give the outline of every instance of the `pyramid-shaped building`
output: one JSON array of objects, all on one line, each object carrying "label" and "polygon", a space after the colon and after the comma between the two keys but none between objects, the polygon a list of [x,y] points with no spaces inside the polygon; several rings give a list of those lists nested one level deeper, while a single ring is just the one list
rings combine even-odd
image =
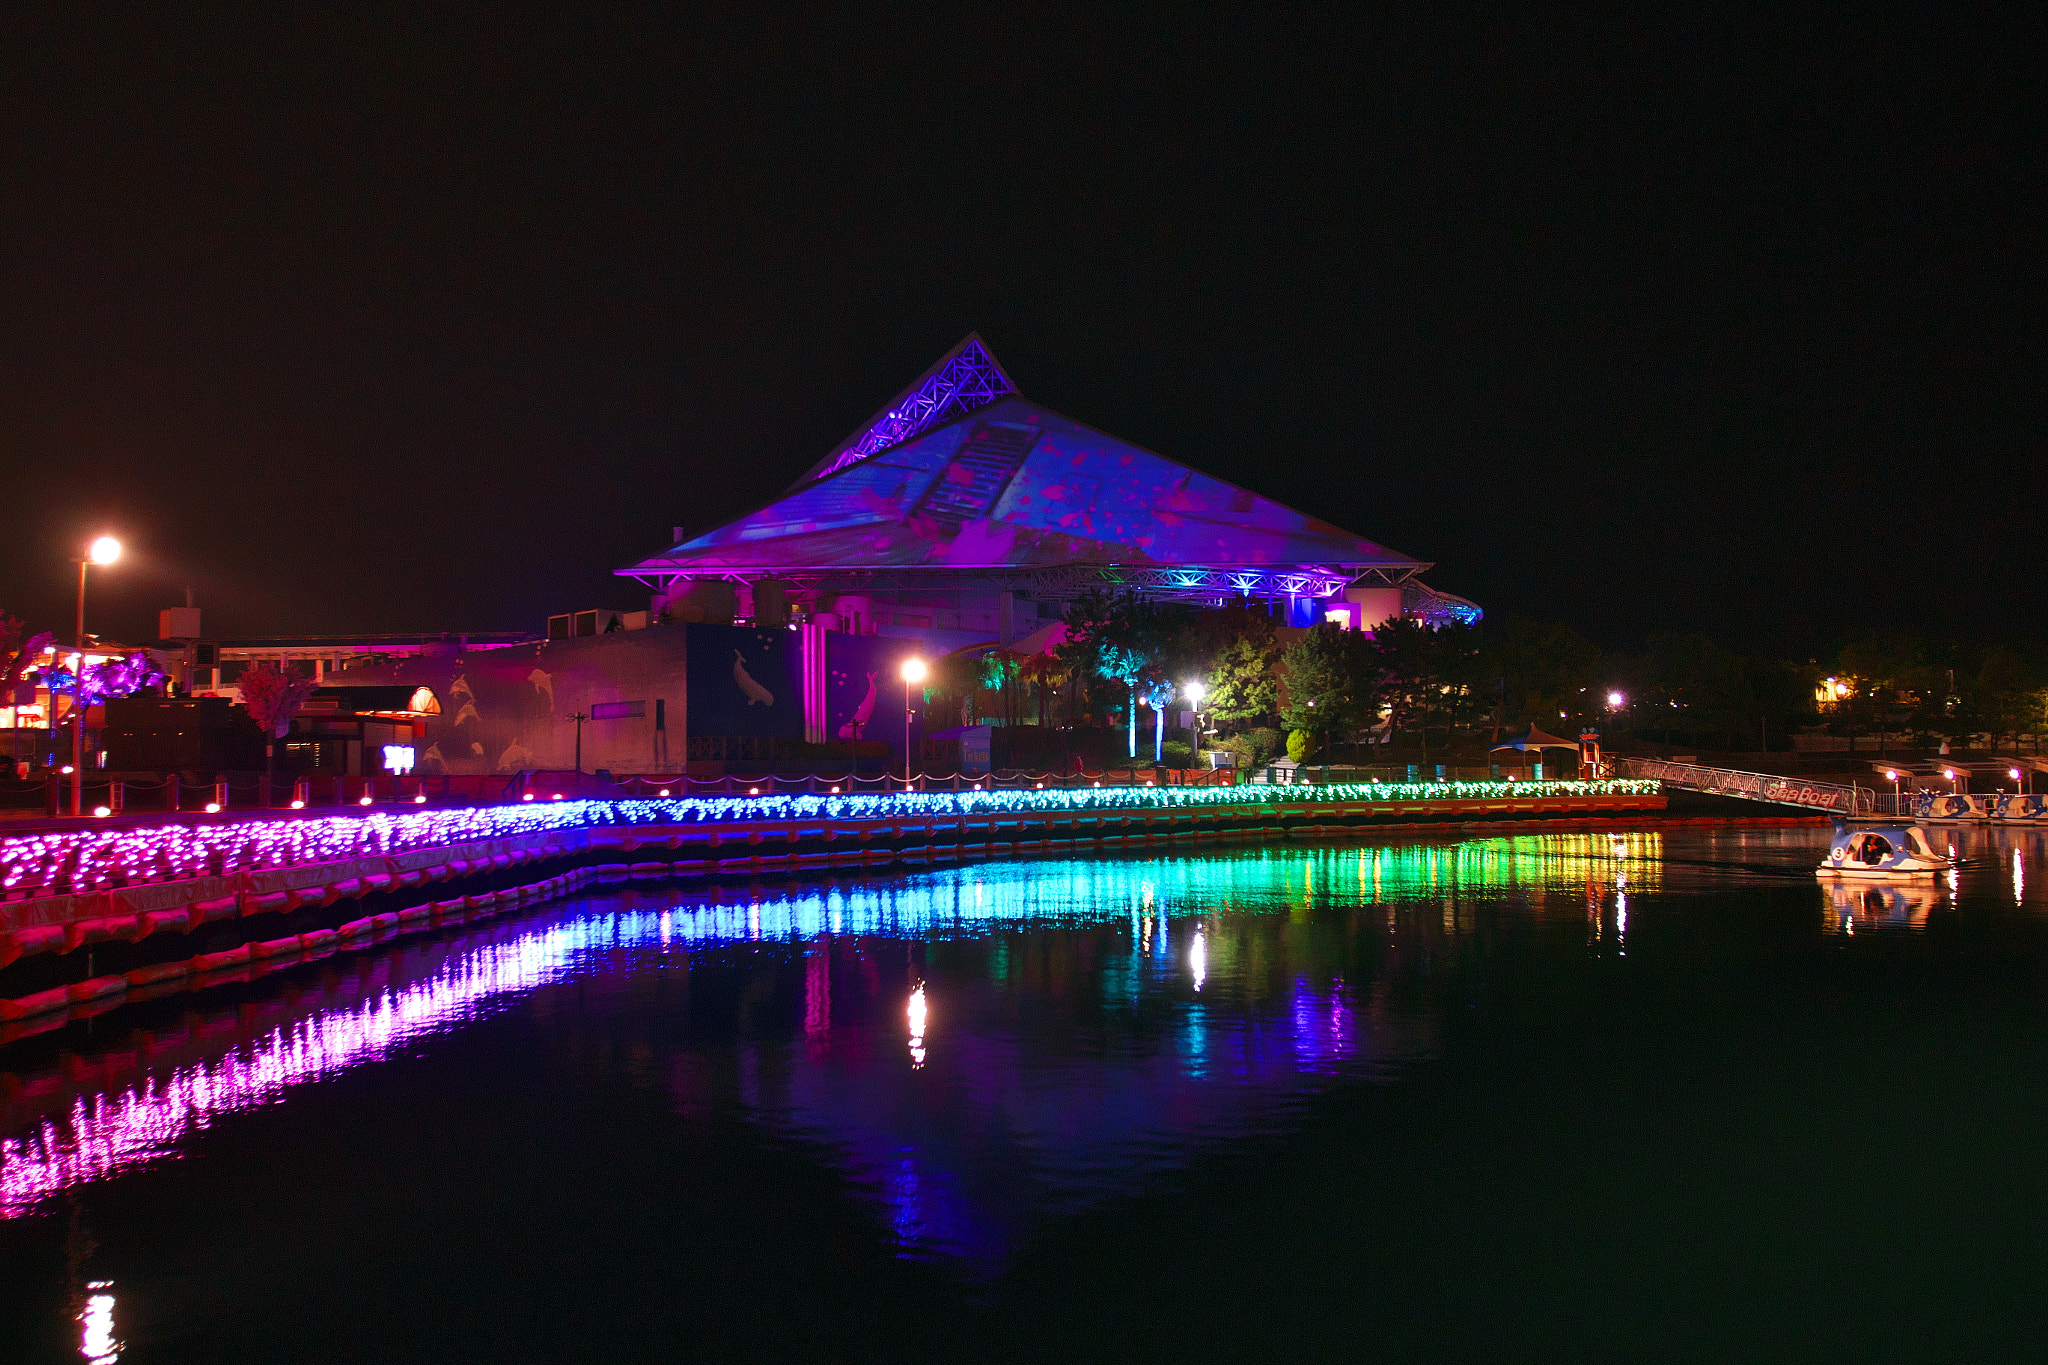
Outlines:
[{"label": "pyramid-shaped building", "polygon": [[654,589],[654,610],[690,620],[752,619],[773,624],[798,616],[857,633],[929,632],[940,645],[985,637],[1005,644],[1060,614],[1066,602],[1091,588],[1124,587],[1153,596],[1218,605],[1235,598],[1263,602],[1297,625],[1334,617],[1367,626],[1397,613],[1431,619],[1477,619],[1476,606],[1422,586],[1416,578],[1429,564],[1082,424],[1023,398],[979,337],[971,335],[769,505],[619,571]]}]

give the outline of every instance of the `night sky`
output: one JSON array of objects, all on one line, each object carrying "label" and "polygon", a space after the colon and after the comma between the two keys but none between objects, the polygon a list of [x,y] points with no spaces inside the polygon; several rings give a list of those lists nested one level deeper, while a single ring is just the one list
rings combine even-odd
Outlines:
[{"label": "night sky", "polygon": [[210,634],[535,628],[553,611],[646,601],[610,571],[771,497],[968,331],[978,329],[1029,398],[1437,564],[1428,581],[1499,611],[1562,619],[1608,644],[1671,628],[1803,655],[1885,625],[1968,639],[2040,635],[2043,388],[2043,8],[1798,17],[1556,8],[1539,17],[1371,16],[1368,8],[997,14],[969,5],[898,20],[883,6],[771,17],[692,4],[522,20],[507,6],[201,8],[205,17],[157,20],[48,9],[0,25],[0,508],[0,606],[68,632],[75,547],[112,530],[132,554],[95,587],[93,626],[133,641],[195,586]]}]

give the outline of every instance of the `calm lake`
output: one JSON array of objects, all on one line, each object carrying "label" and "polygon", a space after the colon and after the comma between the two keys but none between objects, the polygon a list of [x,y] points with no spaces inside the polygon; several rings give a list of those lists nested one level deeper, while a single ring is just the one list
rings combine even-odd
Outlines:
[{"label": "calm lake", "polygon": [[815,876],[601,893],[123,1009],[0,1051],[0,1360],[381,1361],[1096,1359],[1904,1358],[2037,1355],[2048,1308],[2048,834],[1935,830],[1973,860],[1955,879],[1834,891],[1814,879],[1826,829],[1645,831],[1358,840],[1144,856],[1027,859],[860,878]]}]

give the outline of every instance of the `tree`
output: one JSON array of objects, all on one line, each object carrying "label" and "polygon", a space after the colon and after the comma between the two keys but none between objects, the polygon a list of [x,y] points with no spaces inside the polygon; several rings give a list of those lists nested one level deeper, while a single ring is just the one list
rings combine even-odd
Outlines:
[{"label": "tree", "polygon": [[1559,712],[1579,703],[1599,670],[1601,655],[1597,647],[1566,625],[1520,618],[1489,621],[1483,628],[1482,659],[1475,664],[1479,676],[1498,701],[1496,727],[1559,722]]},{"label": "tree", "polygon": [[1894,632],[1870,637],[1844,646],[1839,652],[1836,679],[1850,691],[1836,706],[1837,714],[1848,730],[1853,750],[1855,734],[1866,727],[1878,732],[1880,753],[1886,748],[1892,725],[1922,709],[1924,697],[1934,691],[1934,671],[1928,666],[1925,647],[1919,639]]},{"label": "tree", "polygon": [[1276,670],[1281,652],[1270,631],[1263,638],[1249,633],[1227,642],[1216,657],[1207,675],[1204,708],[1220,727],[1229,727],[1234,732],[1272,716],[1278,708],[1279,685]]},{"label": "tree", "polygon": [[1995,748],[1998,734],[2011,734],[2015,753],[2018,749],[2018,733],[2036,728],[2041,717],[2041,694],[2021,656],[2001,644],[1985,649],[1968,691],[1966,709],[1969,719],[1989,736]]},{"label": "tree", "polygon": [[267,801],[274,770],[274,740],[288,734],[297,713],[316,688],[314,679],[284,672],[276,665],[266,660],[246,669],[236,681],[241,703],[265,734],[265,766],[264,789]]},{"label": "tree", "polygon": [[124,658],[105,660],[84,670],[75,687],[75,704],[88,707],[112,699],[129,696],[163,682],[167,676],[155,668],[151,655],[137,650]]},{"label": "tree", "polygon": [[46,631],[24,638],[25,623],[0,608],[0,704],[12,705],[14,687],[22,681],[29,665],[54,641],[54,633]]},{"label": "tree", "polygon": [[1124,685],[1129,703],[1127,721],[1129,757],[1137,758],[1136,719],[1141,683],[1170,683],[1165,656],[1174,628],[1182,623],[1182,617],[1134,592],[1103,593],[1090,591],[1070,606],[1065,618],[1068,640],[1057,650],[1062,661]]},{"label": "tree", "polygon": [[1442,689],[1438,655],[1439,632],[1423,621],[1407,619],[1386,620],[1371,632],[1369,650],[1379,674],[1379,699],[1388,712],[1388,736],[1391,741],[1413,720],[1419,729],[1422,749],[1427,753],[1427,721],[1431,705]]},{"label": "tree", "polygon": [[[1281,662],[1285,691],[1281,715],[1285,728],[1313,735],[1318,748],[1327,748],[1333,737],[1351,738],[1359,728],[1376,718],[1381,707],[1385,682],[1380,659],[1371,635],[1332,624],[1314,626],[1284,651]],[[1296,748],[1290,737],[1290,754]]]}]

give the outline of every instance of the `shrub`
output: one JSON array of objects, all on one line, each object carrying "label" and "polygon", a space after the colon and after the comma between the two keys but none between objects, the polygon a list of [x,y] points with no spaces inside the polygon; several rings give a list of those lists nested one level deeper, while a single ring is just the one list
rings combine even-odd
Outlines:
[{"label": "shrub", "polygon": [[1316,748],[1314,738],[1310,732],[1298,729],[1291,732],[1287,738],[1287,754],[1290,760],[1299,763],[1307,761],[1314,753]]}]

